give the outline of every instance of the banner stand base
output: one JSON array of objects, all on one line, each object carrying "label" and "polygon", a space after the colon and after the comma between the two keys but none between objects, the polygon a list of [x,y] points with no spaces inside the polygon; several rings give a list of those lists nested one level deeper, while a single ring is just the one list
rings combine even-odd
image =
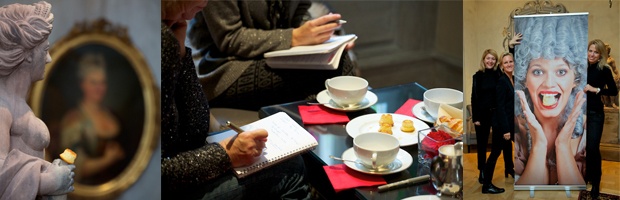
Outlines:
[{"label": "banner stand base", "polygon": [[569,192],[576,190],[586,190],[586,185],[514,185],[514,189],[515,191],[519,190],[524,191],[522,190],[530,191],[530,198],[534,198],[535,196],[535,191],[538,190],[557,190],[562,191],[563,189],[566,193],[566,195],[569,199],[571,197],[571,193]]}]

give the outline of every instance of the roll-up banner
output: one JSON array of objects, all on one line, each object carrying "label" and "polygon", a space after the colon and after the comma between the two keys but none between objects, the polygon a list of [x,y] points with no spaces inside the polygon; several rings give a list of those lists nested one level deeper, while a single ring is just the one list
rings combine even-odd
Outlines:
[{"label": "roll-up banner", "polygon": [[[531,15],[514,16],[515,33],[523,33],[521,44],[515,46],[515,67],[514,71],[515,105],[515,170],[515,190],[585,190],[586,186],[585,180],[586,168],[585,163],[586,129],[585,121],[586,103],[581,106],[576,105],[575,100],[578,92],[583,90],[587,83],[588,13],[569,13],[565,14]],[[575,108],[578,113],[576,123],[566,123],[570,114]]]}]

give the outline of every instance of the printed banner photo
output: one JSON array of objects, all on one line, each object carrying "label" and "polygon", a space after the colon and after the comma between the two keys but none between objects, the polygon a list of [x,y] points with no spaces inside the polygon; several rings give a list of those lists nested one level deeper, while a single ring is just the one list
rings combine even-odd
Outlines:
[{"label": "printed banner photo", "polygon": [[[516,120],[515,129],[515,190],[530,190],[532,186],[541,187],[558,186],[558,190],[564,190],[566,185],[573,189],[585,189],[585,150],[586,142],[585,121],[586,103],[580,105],[576,100],[578,92],[583,90],[587,83],[588,13],[583,13],[565,14],[533,15],[515,17],[515,33],[523,33],[521,44],[515,46],[515,67],[514,71],[515,105],[515,116]],[[569,119],[572,112],[577,112],[575,119]],[[566,123],[574,120],[577,123]]]}]

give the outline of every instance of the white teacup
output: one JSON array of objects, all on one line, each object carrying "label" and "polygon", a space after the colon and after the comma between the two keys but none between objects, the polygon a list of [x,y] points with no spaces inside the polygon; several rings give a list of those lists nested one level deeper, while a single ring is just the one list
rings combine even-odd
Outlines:
[{"label": "white teacup", "polygon": [[364,98],[367,92],[368,88],[368,82],[364,79],[359,77],[353,76],[340,76],[325,80],[325,86],[327,90],[327,93],[333,101],[337,104],[341,106],[346,107],[360,103]]},{"label": "white teacup", "polygon": [[366,166],[376,169],[384,167],[391,163],[395,160],[398,153],[400,144],[398,139],[394,136],[383,133],[375,132],[371,132],[367,133],[364,133],[355,137],[353,141],[354,147],[354,151],[358,159]]},{"label": "white teacup", "polygon": [[456,108],[462,109],[463,96],[462,92],[454,89],[448,88],[434,88],[424,92],[424,98],[423,102],[424,102],[425,109],[433,118],[437,118],[439,108],[440,104],[447,104]]}]

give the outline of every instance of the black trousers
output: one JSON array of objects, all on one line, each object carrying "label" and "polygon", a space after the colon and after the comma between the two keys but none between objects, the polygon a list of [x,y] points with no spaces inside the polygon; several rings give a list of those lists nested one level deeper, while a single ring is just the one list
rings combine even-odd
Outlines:
[{"label": "black trousers", "polygon": [[514,166],[512,158],[512,144],[511,140],[506,140],[502,137],[504,133],[494,132],[493,131],[492,136],[491,153],[486,161],[486,164],[484,170],[484,184],[490,184],[492,180],[497,160],[499,156],[503,150],[504,156],[505,170],[510,172],[514,170]]},{"label": "black trousers", "polygon": [[486,157],[486,153],[489,135],[490,135],[490,130],[492,123],[493,110],[491,109],[492,110],[488,110],[484,113],[483,114],[481,119],[479,119],[480,124],[479,126],[475,126],[476,134],[477,150],[478,170],[484,170],[485,168]]},{"label": "black trousers", "polygon": [[587,131],[586,152],[586,175],[587,179],[591,182],[593,186],[599,186],[601,178],[602,172],[602,160],[600,150],[600,143],[603,129],[604,121],[605,117],[603,112],[592,111],[588,110],[587,113],[587,118],[586,127]]}]

